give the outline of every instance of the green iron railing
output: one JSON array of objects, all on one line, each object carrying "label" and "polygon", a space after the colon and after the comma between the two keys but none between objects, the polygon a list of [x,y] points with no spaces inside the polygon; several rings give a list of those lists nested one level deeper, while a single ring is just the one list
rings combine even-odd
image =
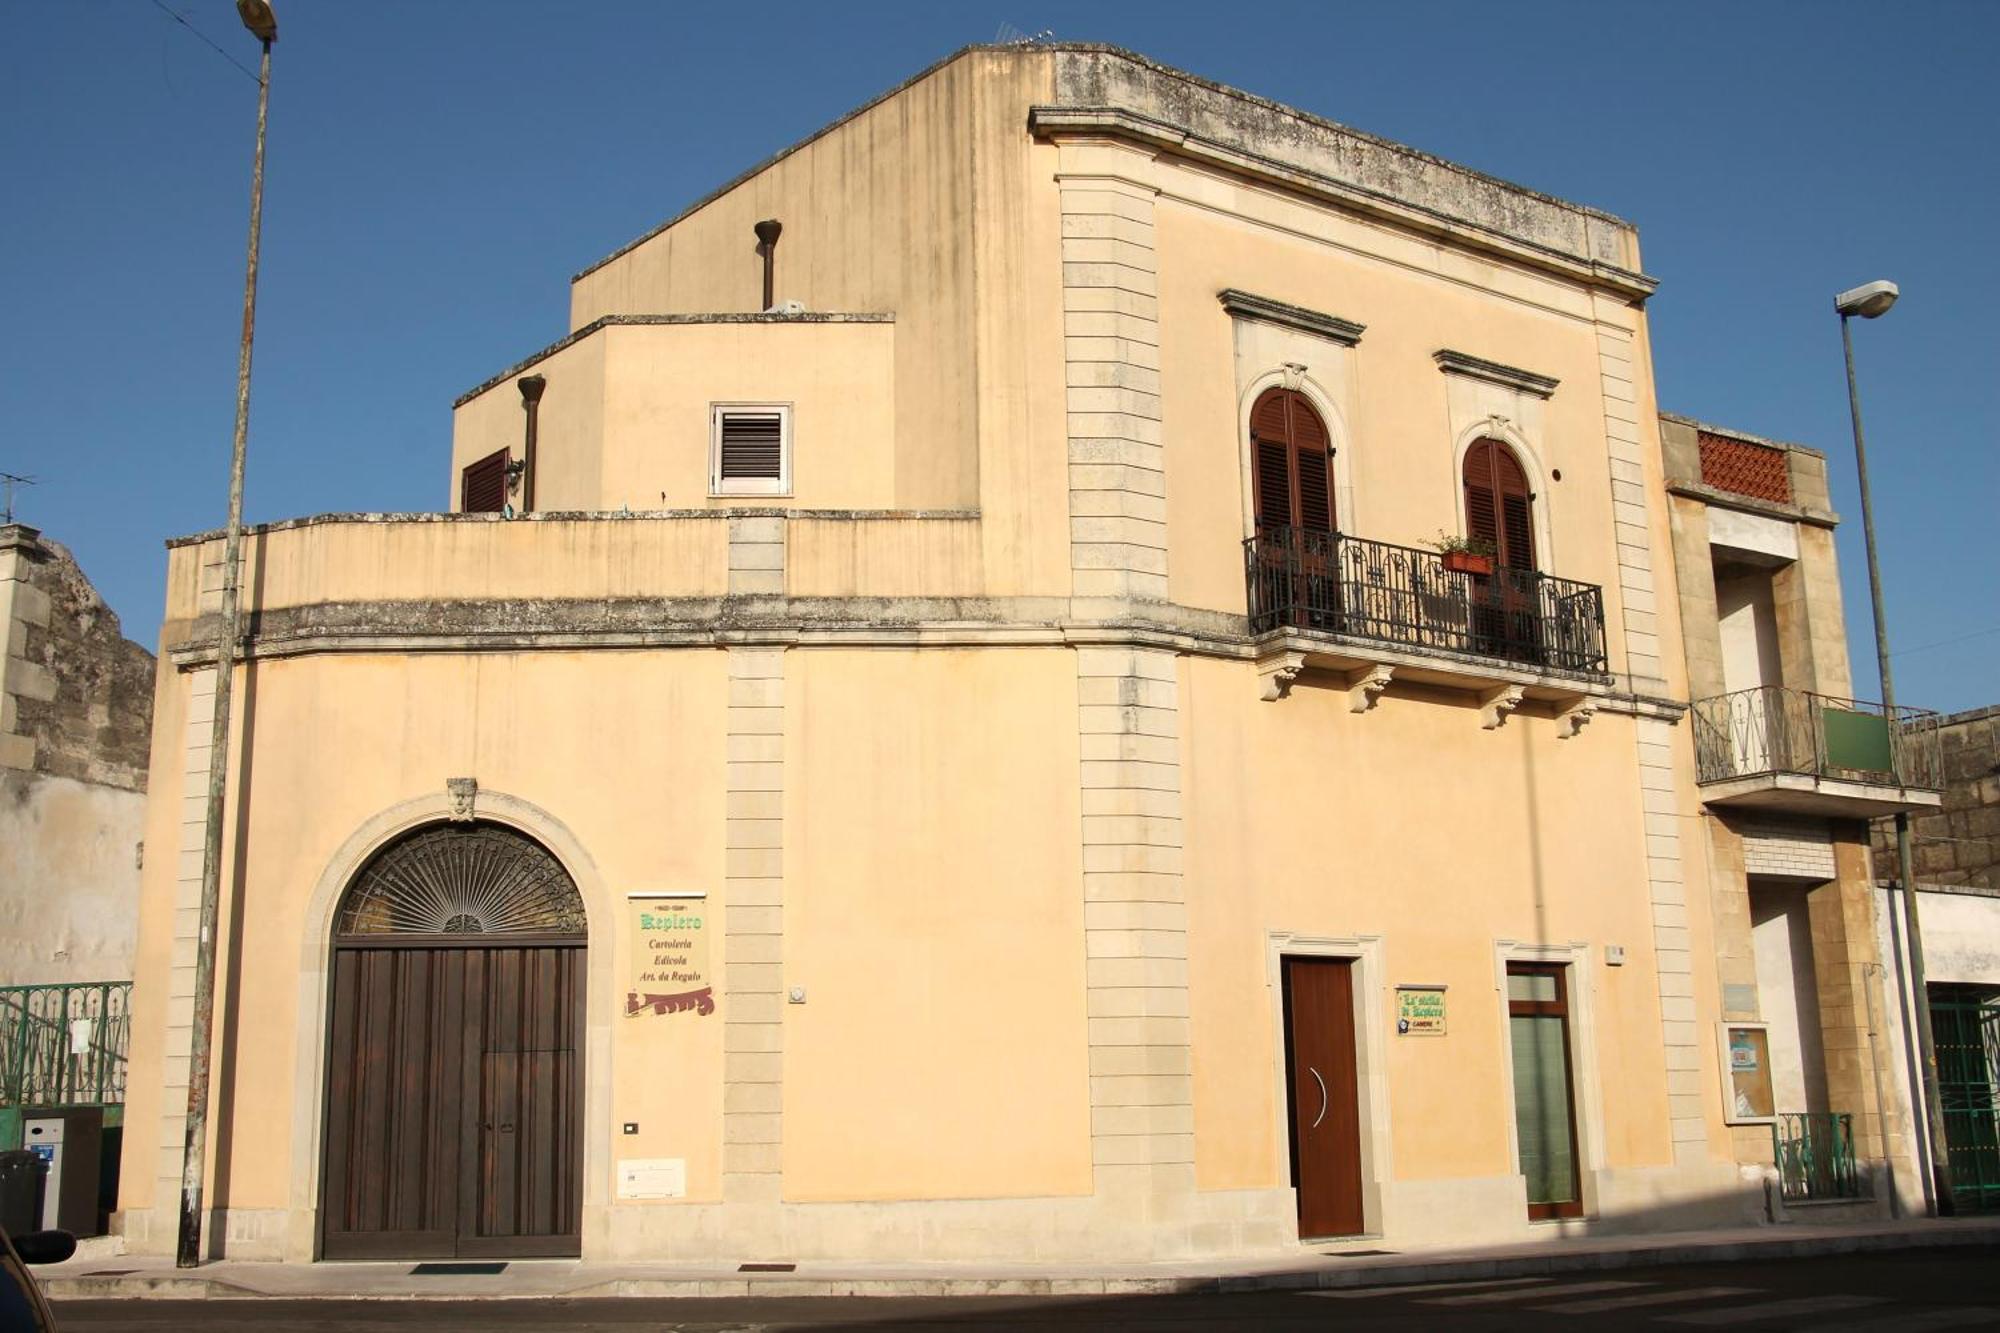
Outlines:
[{"label": "green iron railing", "polygon": [[23,1108],[86,1105],[120,1105],[124,1102],[131,981],[0,987],[0,1121],[17,1136],[19,1116]]},{"label": "green iron railing", "polygon": [[1960,1213],[2000,1211],[2000,990],[1977,986],[1932,984],[1929,993],[1953,1204]]},{"label": "green iron railing", "polygon": [[1772,1127],[1775,1163],[1780,1177],[1782,1197],[1788,1202],[1811,1202],[1868,1196],[1853,1146],[1851,1116],[1846,1113],[1780,1113]]}]

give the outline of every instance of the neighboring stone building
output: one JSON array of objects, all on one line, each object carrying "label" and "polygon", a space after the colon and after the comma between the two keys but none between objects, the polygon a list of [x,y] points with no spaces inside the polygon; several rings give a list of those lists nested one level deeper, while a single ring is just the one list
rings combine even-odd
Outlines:
[{"label": "neighboring stone building", "polygon": [[[1954,1204],[1960,1212],[2000,1210],[2000,705],[1946,715],[1937,721],[1944,783],[1942,806],[1913,815],[1911,836],[1926,979],[1946,1125]],[[1881,951],[1898,963],[1890,983],[1888,1004],[1900,1054],[1903,1031],[1913,1025],[1899,868],[1890,824],[1875,827],[1874,871],[1882,890],[1877,922]],[[1912,1063],[1899,1058],[1895,1071],[1905,1101],[1916,1080]]]},{"label": "neighboring stone building", "polygon": [[[1704,833],[1682,616],[1709,642],[1719,618],[1678,586],[1675,557],[1710,581],[1712,544],[1764,554],[1756,516],[1829,562],[1823,495],[1763,508],[1691,493],[1699,475],[1662,466],[1636,230],[1626,223],[1103,47],[970,48],[759,167],[573,280],[568,335],[459,400],[450,458],[457,513],[310,517],[251,530],[224,879],[208,1234],[226,1254],[278,1258],[538,1254],[725,1259],[1192,1256],[1364,1237],[1388,1246],[1740,1221],[1767,1208],[1755,1150],[1725,1122],[1724,1013],[1758,1007],[1738,833]],[[135,1250],[174,1244],[221,541],[212,533],[171,543],[143,904],[123,1229]],[[1867,949],[1865,843],[1848,813],[1788,827],[1824,876],[1826,1087],[1880,1152],[1834,990]],[[1845,690],[1838,608],[1826,570],[1784,585],[1786,670]],[[1729,684],[1720,649],[1697,657],[1702,697]]]},{"label": "neighboring stone building", "polygon": [[[125,1080],[127,1004],[138,932],[141,848],[155,676],[154,655],[121,636],[119,622],[63,547],[23,524],[0,525],[0,1150],[20,1147],[23,1111],[63,1104],[101,1106],[105,1127],[117,1127]],[[115,1135],[107,1135],[107,1172],[116,1171]]]},{"label": "neighboring stone building", "polygon": [[23,524],[0,527],[0,647],[4,647],[4,695],[0,695],[0,985],[129,979],[136,938],[140,848],[155,683],[153,654],[121,636],[119,622],[63,547]]},{"label": "neighboring stone building", "polygon": [[1942,786],[1931,714],[1853,701],[1824,455],[1813,450],[1661,413],[1661,435],[1672,515],[1691,703],[1691,732],[1703,805],[1725,1046],[1732,1060],[1732,1133],[1740,1162],[1775,1166],[1774,1208],[1887,1213],[1891,1160],[1906,1202],[1915,1198],[1907,1103],[1895,1101],[1886,1085],[1900,1054],[1868,992],[1881,984],[1868,849],[1869,820],[1901,810],[1937,810]]}]

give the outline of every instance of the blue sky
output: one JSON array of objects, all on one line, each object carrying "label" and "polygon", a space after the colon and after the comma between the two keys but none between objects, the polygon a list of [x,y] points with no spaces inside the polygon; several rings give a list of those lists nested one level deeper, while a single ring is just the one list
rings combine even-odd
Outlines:
[{"label": "blue sky", "polygon": [[[276,55],[247,510],[252,522],[314,512],[443,508],[452,398],[565,331],[567,278],[735,174],[954,49],[1011,28],[1120,46],[1635,221],[1660,292],[1650,305],[1660,401],[1673,410],[1826,449],[1831,454],[1857,693],[1876,693],[1860,526],[1832,292],[1883,275],[1903,285],[1902,305],[1856,329],[1900,700],[1950,710],[2000,701],[2000,590],[1978,544],[2000,520],[2000,386],[1992,314],[2000,302],[1999,82],[2000,4],[1699,3],[1099,4],[679,4],[277,0],[283,32]],[[0,470],[37,475],[18,513],[73,549],[135,638],[156,638],[167,537],[222,523],[256,85],[148,0],[42,0],[10,7],[0,71],[0,365]],[[256,53],[226,0],[163,0],[248,66]]]}]

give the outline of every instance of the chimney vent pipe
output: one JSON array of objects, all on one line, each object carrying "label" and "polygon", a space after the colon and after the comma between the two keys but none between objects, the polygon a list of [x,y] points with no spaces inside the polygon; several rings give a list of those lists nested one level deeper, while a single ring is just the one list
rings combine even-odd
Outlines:
[{"label": "chimney vent pipe", "polygon": [[769,311],[774,304],[775,249],[782,230],[782,223],[776,219],[767,219],[755,223],[753,229],[758,241],[758,251],[763,260],[762,310]]},{"label": "chimney vent pipe", "polygon": [[522,513],[533,512],[535,503],[536,453],[538,434],[538,406],[546,387],[546,380],[541,374],[521,377],[517,382],[526,416],[523,458]]}]

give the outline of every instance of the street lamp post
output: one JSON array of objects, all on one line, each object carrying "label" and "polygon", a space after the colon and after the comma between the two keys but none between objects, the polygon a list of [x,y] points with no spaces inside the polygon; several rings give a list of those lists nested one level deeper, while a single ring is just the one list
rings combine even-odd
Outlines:
[{"label": "street lamp post", "polygon": [[[1942,1104],[1940,1100],[1932,1026],[1926,991],[1925,968],[1907,811],[1899,810],[1893,818],[1917,1040],[1922,1099],[1929,1144],[1930,1171],[1924,1178],[1927,1208],[1933,1214],[1953,1211]],[[1894,282],[1876,281],[1839,293],[1835,302],[1840,319],[1859,485],[1874,629],[1884,711],[1893,727],[1896,705],[1873,518],[1869,480],[1849,318],[1876,318],[1890,310],[1900,295]],[[1887,1126],[1882,1127],[1885,1154]]]},{"label": "street lamp post", "polygon": [[240,634],[240,565],[246,444],[259,255],[271,50],[277,35],[275,18],[267,0],[237,0],[238,15],[262,47],[234,430],[224,548],[222,594],[216,660],[189,1067],[177,1255],[177,1267],[192,1268],[200,1262],[208,1110],[224,812],[234,662]]}]

